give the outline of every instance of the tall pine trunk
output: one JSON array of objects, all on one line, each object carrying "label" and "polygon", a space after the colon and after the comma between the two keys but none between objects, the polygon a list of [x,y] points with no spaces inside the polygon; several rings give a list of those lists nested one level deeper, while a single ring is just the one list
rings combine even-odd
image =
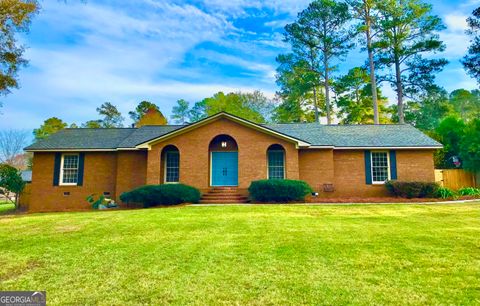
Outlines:
[{"label": "tall pine trunk", "polygon": [[[317,82],[315,79],[313,89],[314,103],[315,121],[316,123],[320,123],[320,119],[318,106],[317,95]],[[312,71],[315,71],[315,63],[314,54],[312,49],[310,49],[310,64]]]},{"label": "tall pine trunk", "polygon": [[396,84],[397,97],[397,101],[398,115],[400,125],[405,123],[404,117],[403,102],[403,87],[401,77],[401,72],[400,61],[398,57],[399,56],[395,56],[395,66],[396,80],[395,84]]},{"label": "tall pine trunk", "polygon": [[330,92],[329,83],[329,72],[328,59],[326,53],[324,56],[325,76],[324,80],[325,92],[325,102],[326,108],[327,124],[331,124],[331,118],[330,103],[330,99],[329,90]]},{"label": "tall pine trunk", "polygon": [[371,20],[369,8],[365,2],[365,12],[366,32],[367,46],[369,63],[370,71],[370,81],[371,85],[372,97],[374,116],[374,124],[379,124],[378,98],[377,97],[377,89],[375,73],[375,68],[373,52],[372,44],[371,29]]},{"label": "tall pine trunk", "polygon": [[317,91],[316,84],[313,88],[314,102],[315,121],[317,123],[319,123],[320,122],[319,117],[318,105],[317,96]]}]

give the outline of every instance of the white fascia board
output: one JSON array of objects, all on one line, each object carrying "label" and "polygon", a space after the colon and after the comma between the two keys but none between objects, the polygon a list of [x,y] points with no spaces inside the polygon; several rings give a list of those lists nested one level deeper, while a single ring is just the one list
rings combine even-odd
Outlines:
[{"label": "white fascia board", "polygon": [[334,147],[334,149],[339,150],[351,150],[370,149],[378,150],[385,149],[399,149],[397,150],[404,149],[441,149],[444,147],[442,146],[422,146],[414,147],[416,146],[410,147],[398,147],[392,146],[378,147],[372,146],[370,147]]},{"label": "white fascia board", "polygon": [[138,149],[136,148],[119,148],[117,149],[37,149],[23,150],[26,152],[107,152],[126,151],[138,151]]},{"label": "white fascia board", "polygon": [[32,149],[28,150],[23,150],[26,152],[113,152],[118,150],[116,149]]}]

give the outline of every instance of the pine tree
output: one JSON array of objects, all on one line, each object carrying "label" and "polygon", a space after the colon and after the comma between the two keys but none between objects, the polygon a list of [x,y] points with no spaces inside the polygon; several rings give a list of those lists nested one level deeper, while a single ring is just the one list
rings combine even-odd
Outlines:
[{"label": "pine tree", "polygon": [[478,84],[480,85],[480,7],[479,7],[473,11],[472,16],[467,19],[467,21],[469,28],[467,32],[471,37],[471,44],[468,49],[468,53],[462,60],[462,64],[469,74],[471,76],[476,79]]},{"label": "pine tree", "polygon": [[379,50],[376,55],[376,63],[381,68],[393,68],[393,73],[384,74],[382,80],[390,83],[397,92],[397,105],[398,117],[400,124],[405,122],[403,107],[405,95],[415,95],[433,85],[434,74],[440,71],[448,62],[444,59],[426,59],[422,54],[430,54],[443,51],[445,47],[444,43],[439,40],[438,32],[445,28],[440,18],[432,13],[432,6],[424,3],[419,0],[386,0],[378,3],[379,18],[374,28],[379,31],[379,40],[373,44]]}]

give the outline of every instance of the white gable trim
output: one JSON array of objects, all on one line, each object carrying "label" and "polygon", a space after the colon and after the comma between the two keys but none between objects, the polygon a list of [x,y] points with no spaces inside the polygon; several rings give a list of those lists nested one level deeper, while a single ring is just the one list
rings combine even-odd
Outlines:
[{"label": "white gable trim", "polygon": [[106,152],[127,151],[137,151],[140,149],[134,148],[126,148],[106,149],[84,149],[80,148],[76,149],[64,149],[61,148],[57,149],[24,149],[25,152]]},{"label": "white gable trim", "polygon": [[[118,150],[116,149],[70,149],[64,149],[58,148],[60,149],[26,149],[23,151],[28,152],[114,152]],[[131,150],[137,150],[133,148],[132,148]]]},{"label": "white gable trim", "polygon": [[295,143],[297,148],[304,147],[309,147],[310,144],[301,140],[286,135],[275,131],[252,122],[232,115],[224,112],[222,112],[215,115],[211,116],[199,121],[161,136],[139,144],[135,147],[138,149],[151,149],[151,146],[157,143],[182,134],[188,132],[197,128],[208,124],[211,122],[221,118],[226,118],[232,121],[253,129],[285,140],[291,142]]}]

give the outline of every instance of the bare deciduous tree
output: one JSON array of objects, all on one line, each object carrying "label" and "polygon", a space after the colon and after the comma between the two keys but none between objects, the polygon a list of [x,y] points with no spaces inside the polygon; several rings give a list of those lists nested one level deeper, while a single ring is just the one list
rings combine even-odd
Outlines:
[{"label": "bare deciduous tree", "polygon": [[0,131],[0,161],[1,163],[10,165],[16,168],[22,167],[24,163],[24,159],[20,157],[23,155],[23,149],[26,145],[29,137],[29,133],[24,130],[14,130],[10,130]]}]

